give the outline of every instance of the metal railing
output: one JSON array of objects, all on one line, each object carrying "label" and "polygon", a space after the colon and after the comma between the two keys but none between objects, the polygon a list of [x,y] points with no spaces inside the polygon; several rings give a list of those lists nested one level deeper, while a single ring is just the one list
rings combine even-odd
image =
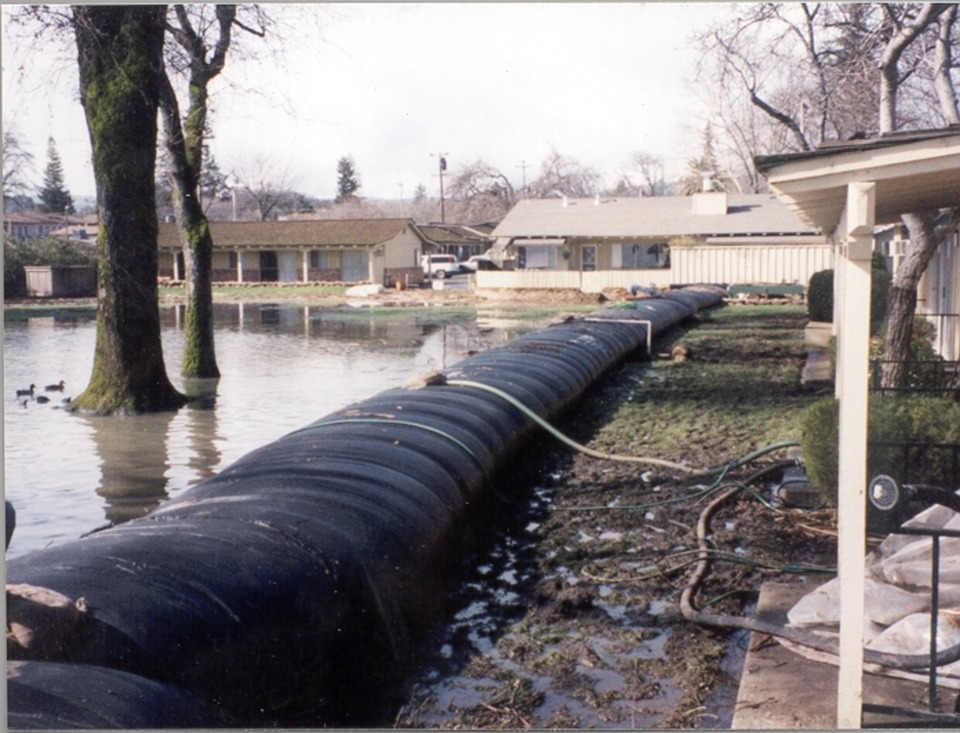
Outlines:
[{"label": "metal railing", "polygon": [[[892,360],[875,359],[870,361],[869,378],[869,388],[871,392],[883,394],[908,392],[960,397],[960,361],[929,360],[900,362]],[[907,383],[904,387],[884,387],[882,381],[884,367],[889,364],[904,364],[908,374]]]}]

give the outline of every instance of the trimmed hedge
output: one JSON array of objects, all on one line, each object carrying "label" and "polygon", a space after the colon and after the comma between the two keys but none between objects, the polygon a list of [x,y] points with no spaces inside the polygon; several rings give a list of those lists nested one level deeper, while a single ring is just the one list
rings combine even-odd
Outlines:
[{"label": "trimmed hedge", "polygon": [[[808,314],[811,321],[832,322],[834,305],[834,269],[817,271],[812,275],[808,284],[807,297]],[[874,252],[871,263],[871,333],[878,334],[887,312],[890,286],[892,279],[886,267],[886,258],[880,253]]]},{"label": "trimmed hedge", "polygon": [[[868,421],[868,442],[873,443],[893,443],[960,444],[960,403],[948,398],[905,395],[901,396],[871,396]],[[825,502],[836,505],[838,493],[839,401],[833,398],[826,398],[812,404],[805,414],[802,427],[802,449],[808,479],[820,492]],[[905,468],[909,475],[904,475],[902,449],[874,447],[868,451],[867,480],[882,472],[903,481],[944,485],[954,480],[951,456],[948,451],[930,450],[923,458],[912,461]]]}]

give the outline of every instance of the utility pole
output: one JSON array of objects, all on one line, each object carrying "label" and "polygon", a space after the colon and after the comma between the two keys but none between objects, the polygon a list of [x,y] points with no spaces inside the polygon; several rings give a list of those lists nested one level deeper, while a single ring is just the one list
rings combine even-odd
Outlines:
[{"label": "utility pole", "polygon": [[[443,152],[436,154],[438,158],[440,199],[441,209],[441,223],[445,223],[445,206],[443,182],[443,176],[447,166],[446,157],[449,153]],[[434,154],[430,153],[432,157]]]},{"label": "utility pole", "polygon": [[528,197],[526,181],[526,170],[529,164],[527,164],[525,160],[521,160],[520,164],[516,166],[520,168],[522,172],[522,184],[523,198],[526,200]]}]

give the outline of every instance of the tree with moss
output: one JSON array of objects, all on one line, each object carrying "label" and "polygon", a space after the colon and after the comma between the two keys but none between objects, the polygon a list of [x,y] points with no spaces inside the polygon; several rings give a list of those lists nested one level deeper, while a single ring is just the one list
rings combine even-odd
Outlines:
[{"label": "tree with moss", "polygon": [[42,213],[71,215],[74,211],[73,199],[65,184],[63,166],[54,140],[51,136],[48,140],[47,152],[48,162],[44,174],[43,186],[39,191],[39,197],[40,201],[39,208]]},{"label": "tree with moss", "polygon": [[91,144],[99,221],[98,244],[98,303],[96,344],[92,376],[85,391],[73,400],[72,409],[104,414],[142,413],[178,409],[187,399],[174,388],[166,374],[161,343],[157,282],[158,238],[154,175],[158,132],[157,120],[163,72],[165,6],[145,5],[72,6],[71,19],[78,55],[80,100],[85,113]]}]

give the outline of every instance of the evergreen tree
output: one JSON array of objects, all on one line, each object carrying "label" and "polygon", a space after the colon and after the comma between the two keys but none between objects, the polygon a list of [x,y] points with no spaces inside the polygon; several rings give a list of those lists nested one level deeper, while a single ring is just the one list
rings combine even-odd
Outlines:
[{"label": "evergreen tree", "polygon": [[74,210],[72,198],[65,185],[62,163],[58,153],[54,139],[51,136],[48,140],[48,162],[44,175],[43,187],[39,191],[40,204],[39,208],[43,213],[64,214],[72,214]]},{"label": "evergreen tree", "polygon": [[358,179],[353,158],[350,156],[344,156],[338,161],[337,168],[338,175],[336,203],[342,203],[356,199],[356,192],[360,187],[360,183]]},{"label": "evergreen tree", "polygon": [[414,194],[414,203],[419,203],[427,199],[427,194],[426,187],[421,182],[416,188]]}]

